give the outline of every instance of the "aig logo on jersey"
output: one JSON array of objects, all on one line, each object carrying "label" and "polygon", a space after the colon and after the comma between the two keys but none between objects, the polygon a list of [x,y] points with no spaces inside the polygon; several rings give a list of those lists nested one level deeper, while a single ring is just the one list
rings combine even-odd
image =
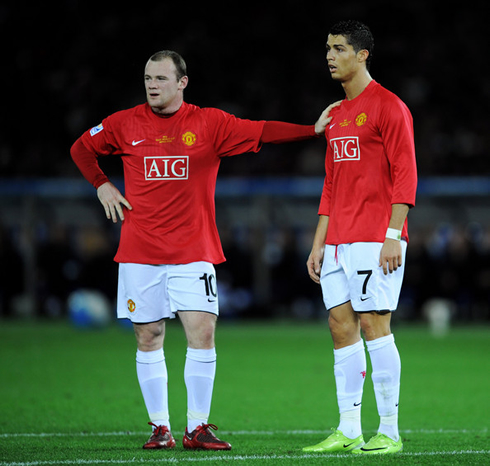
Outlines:
[{"label": "aig logo on jersey", "polygon": [[334,162],[350,161],[355,160],[360,160],[360,155],[359,138],[354,136],[350,137],[333,138],[329,141],[333,150],[334,156]]},{"label": "aig logo on jersey", "polygon": [[188,179],[189,157],[187,156],[168,156],[164,157],[144,157],[145,171],[145,180],[184,180]]}]

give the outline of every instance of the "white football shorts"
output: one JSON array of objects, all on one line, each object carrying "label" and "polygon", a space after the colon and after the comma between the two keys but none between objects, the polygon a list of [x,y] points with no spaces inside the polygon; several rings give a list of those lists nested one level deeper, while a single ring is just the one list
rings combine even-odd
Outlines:
[{"label": "white football shorts", "polygon": [[403,279],[407,244],[403,239],[401,243],[402,251],[402,266],[392,273],[384,275],[383,268],[379,266],[380,253],[383,243],[357,243],[336,245],[326,245],[320,278],[324,303],[328,310],[350,301],[355,312],[384,311],[395,311],[397,307]]},{"label": "white football shorts", "polygon": [[156,265],[125,263],[119,263],[119,272],[117,306],[117,316],[121,319],[125,318],[129,319],[134,323],[146,323],[155,322],[165,318],[175,318],[175,313],[179,311],[198,311],[207,312],[218,315],[218,298],[215,267],[209,262],[195,262],[188,264],[166,265]]}]

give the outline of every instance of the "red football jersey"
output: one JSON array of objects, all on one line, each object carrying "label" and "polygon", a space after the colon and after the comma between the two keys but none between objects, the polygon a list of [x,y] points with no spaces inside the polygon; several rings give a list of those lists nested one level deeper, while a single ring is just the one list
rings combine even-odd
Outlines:
[{"label": "red football jersey", "polygon": [[[332,245],[358,242],[384,242],[391,215],[392,204],[402,203],[413,207],[415,202],[417,178],[412,115],[404,103],[394,94],[372,80],[365,90],[356,99],[343,101],[340,107],[334,109],[331,114],[333,118],[326,130],[327,146],[325,167],[326,173],[319,214],[329,216],[326,243]],[[402,237],[408,241],[406,220],[402,232]]]},{"label": "red football jersey", "polygon": [[244,120],[214,108],[201,108],[184,102],[180,109],[173,115],[166,117],[156,116],[147,103],[118,112],[104,119],[101,124],[84,133],[80,139],[86,147],[98,155],[118,154],[122,156],[125,182],[125,196],[133,208],[132,212],[125,209],[125,219],[122,225],[119,247],[115,258],[116,262],[154,264],[180,264],[198,261],[206,261],[216,264],[225,261],[216,225],[214,200],[216,180],[221,157],[259,151],[264,122]]}]

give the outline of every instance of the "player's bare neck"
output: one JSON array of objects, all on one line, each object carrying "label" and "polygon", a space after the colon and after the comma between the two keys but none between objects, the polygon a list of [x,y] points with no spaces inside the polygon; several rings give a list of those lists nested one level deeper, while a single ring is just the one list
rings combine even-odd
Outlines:
[{"label": "player's bare neck", "polygon": [[352,100],[359,96],[366,88],[372,80],[372,78],[369,73],[366,71],[362,73],[357,73],[353,78],[348,81],[343,82],[342,85],[346,94],[347,99]]},{"label": "player's bare neck", "polygon": [[182,101],[177,107],[176,105],[165,107],[151,107],[152,111],[158,116],[162,117],[163,118],[167,118],[172,116],[176,113],[177,113],[180,108],[182,104]]}]

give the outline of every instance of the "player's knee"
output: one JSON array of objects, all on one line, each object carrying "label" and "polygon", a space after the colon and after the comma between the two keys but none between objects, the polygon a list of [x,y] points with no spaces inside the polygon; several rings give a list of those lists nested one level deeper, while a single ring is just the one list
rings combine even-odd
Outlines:
[{"label": "player's knee", "polygon": [[188,342],[190,347],[198,349],[209,349],[214,348],[215,344],[214,338],[215,330],[214,325],[206,325],[193,332],[189,332],[188,337]]},{"label": "player's knee", "polygon": [[163,346],[164,332],[165,327],[162,321],[158,322],[146,324],[135,324],[133,325],[137,342],[138,348],[143,351],[152,351],[159,348]]},{"label": "player's knee", "polygon": [[340,320],[330,315],[328,321],[330,330],[333,340],[336,345],[343,346],[350,344],[359,340],[359,325],[357,321],[350,319]]},{"label": "player's knee", "polygon": [[369,341],[389,335],[391,333],[390,324],[390,314],[381,314],[373,312],[369,313],[364,313],[360,314],[360,323],[363,335],[364,335],[365,339]]}]

